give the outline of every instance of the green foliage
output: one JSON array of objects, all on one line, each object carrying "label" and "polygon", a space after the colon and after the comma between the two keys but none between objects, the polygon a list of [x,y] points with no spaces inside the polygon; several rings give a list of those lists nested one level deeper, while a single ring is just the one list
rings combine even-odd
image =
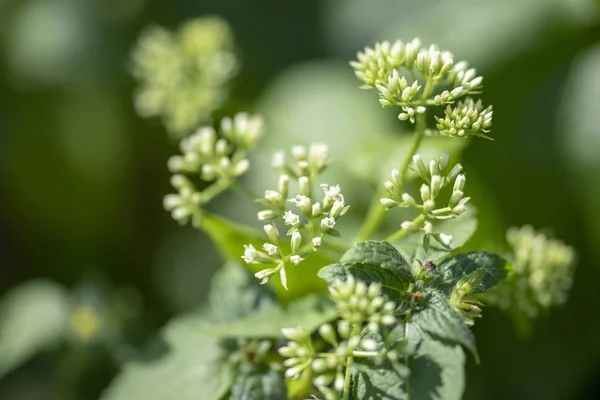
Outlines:
[{"label": "green foliage", "polygon": [[439,266],[438,271],[442,287],[453,288],[460,280],[472,275],[479,269],[483,269],[483,276],[472,289],[470,293],[477,293],[486,292],[501,282],[507,276],[506,261],[496,254],[484,252],[468,252],[470,253],[459,254],[446,260]]},{"label": "green foliage", "polygon": [[238,376],[231,391],[230,400],[277,400],[286,398],[286,390],[285,381],[282,375],[274,371],[268,371],[264,373],[242,374]]},{"label": "green foliage", "polygon": [[352,276],[368,284],[373,283],[379,283],[384,293],[393,300],[399,300],[405,293],[413,278],[407,262],[393,246],[386,242],[380,241],[370,241],[358,244],[346,252],[339,263],[330,265],[319,271],[319,276],[330,284],[338,280],[345,280],[348,276]]},{"label": "green foliage", "polygon": [[6,294],[0,301],[0,377],[26,361],[35,354],[41,351],[53,348],[66,338],[69,326],[68,321],[71,308],[67,294],[62,287],[49,281],[39,280],[20,285]]},{"label": "green foliage", "polygon": [[456,313],[448,303],[448,300],[441,294],[434,290],[429,289],[424,291],[423,309],[413,314],[410,321],[415,324],[420,331],[426,332],[438,338],[463,345],[466,348],[471,351],[476,360],[479,360],[474,337],[468,326],[464,322],[462,318]]},{"label": "green foliage", "polygon": [[311,332],[323,324],[336,318],[337,313],[333,308],[328,300],[320,296],[312,294],[302,298],[285,306],[274,307],[264,312],[253,314],[239,320],[215,326],[208,329],[209,333],[218,337],[272,338],[271,339],[283,338],[282,329],[291,326],[301,326]]},{"label": "green foliage", "polygon": [[169,349],[165,356],[147,363],[138,362],[125,366],[122,373],[111,385],[101,398],[105,400],[145,400],[175,398],[182,400],[193,399],[219,400],[227,393],[234,380],[234,367],[228,363],[229,352],[220,344],[219,340],[207,334],[205,330],[208,324],[205,315],[198,314],[179,318],[169,323],[163,332],[162,336]]},{"label": "green foliage", "polygon": [[453,239],[449,249],[435,242],[431,243],[427,252],[422,245],[426,233],[418,233],[414,234],[392,243],[397,247],[399,252],[408,260],[416,259],[423,260],[428,260],[437,263],[444,259],[453,251],[461,247],[475,234],[477,227],[477,214],[475,209],[472,205],[464,214],[455,219],[451,219],[440,221],[437,225],[436,230],[451,235]]}]

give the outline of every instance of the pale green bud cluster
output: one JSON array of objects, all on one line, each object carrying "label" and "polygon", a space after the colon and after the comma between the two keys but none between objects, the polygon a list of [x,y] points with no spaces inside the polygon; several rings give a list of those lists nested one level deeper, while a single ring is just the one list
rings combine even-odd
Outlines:
[{"label": "pale green bud cluster", "polygon": [[372,332],[380,333],[386,331],[397,322],[396,315],[397,305],[383,296],[380,284],[374,283],[368,285],[349,276],[346,281],[337,281],[329,287],[330,295],[337,307],[341,319],[334,324],[326,323],[318,328],[318,337],[330,347],[329,351],[316,351],[323,346],[316,345],[316,341],[309,332],[300,327],[283,329],[283,334],[290,341],[278,351],[285,358],[284,365],[286,369],[285,376],[289,379],[297,379],[307,373],[311,376],[314,387],[328,400],[340,400],[344,387],[344,379],[349,357],[357,357],[355,361],[369,360],[376,363],[386,360],[397,364],[400,352],[392,348],[387,348],[384,342],[373,339]]},{"label": "pale green bud cluster", "polygon": [[[403,110],[397,117],[403,121],[416,122],[416,116],[425,113],[428,107],[447,105],[444,118],[437,118],[439,134],[457,137],[462,137],[472,135],[485,137],[491,125],[492,111],[490,107],[484,109],[480,102],[475,103],[472,99],[468,98],[454,106],[455,100],[468,95],[481,93],[483,77],[477,75],[476,70],[469,67],[465,61],[455,62],[452,53],[440,50],[437,46],[433,45],[428,48],[421,47],[420,40],[416,39],[406,44],[401,41],[377,43],[374,49],[368,47],[357,55],[358,60],[350,63],[359,79],[364,82],[363,88],[375,87],[379,94],[379,102],[384,107],[400,106]],[[426,130],[431,135],[437,132]],[[437,87],[441,88],[436,92]]]},{"label": "pale green bud cluster", "polygon": [[[254,146],[263,133],[263,118],[258,115],[250,115],[246,113],[239,113],[232,118],[225,117],[221,122],[220,137],[213,127],[207,126],[199,128],[195,133],[180,141],[180,147],[182,154],[171,157],[168,162],[168,169],[175,174],[170,182],[178,190],[178,194],[170,194],[164,197],[164,206],[172,215],[175,220],[185,224],[191,215],[199,216],[199,208],[208,202],[218,194],[232,185],[235,180],[249,169],[250,164],[246,156],[247,150]],[[202,180],[214,183],[202,191],[197,191],[193,183],[181,174],[188,174],[200,177]],[[196,225],[200,222],[194,221]]]},{"label": "pale green bud cluster", "polygon": [[562,304],[567,301],[568,292],[572,284],[572,277],[576,259],[576,255],[573,248],[534,230],[531,226],[527,225],[520,228],[512,228],[508,230],[506,237],[512,251],[513,259],[513,268],[504,284],[486,295],[486,299],[504,309],[520,312],[531,318],[537,316],[541,311],[546,310],[553,306]]},{"label": "pale green bud cluster", "polygon": [[473,325],[475,318],[481,318],[481,307],[483,304],[471,298],[472,294],[476,293],[477,286],[481,284],[484,276],[484,269],[477,269],[474,273],[458,281],[455,285],[451,293],[449,303],[468,325]]},{"label": "pale green bud cluster", "polygon": [[[193,183],[186,177],[183,175],[177,174],[172,176],[171,181],[172,186],[179,192],[176,194],[169,194],[164,197],[163,203],[166,210],[171,212],[171,215],[173,219],[182,225],[188,222],[191,216],[199,216],[199,208],[202,203],[202,193],[197,191]],[[197,226],[197,219],[193,219],[194,226]]]},{"label": "pale green bud cluster", "polygon": [[[413,167],[424,182],[420,187],[419,194],[416,198],[404,191],[403,178],[398,170],[392,170],[392,179],[383,183],[389,196],[381,199],[381,204],[388,209],[399,206],[416,210],[420,215],[413,220],[402,222],[401,229],[409,233],[416,232],[424,232],[427,244],[430,236],[446,247],[450,246],[452,236],[441,233],[434,233],[432,221],[455,218],[466,211],[466,203],[471,199],[464,196],[464,189],[466,182],[466,176],[460,173],[463,165],[457,164],[449,169],[449,154],[444,152],[439,159],[433,159],[426,165],[419,154],[413,155]],[[450,195],[447,202],[440,204],[439,197],[448,191]]]},{"label": "pale green bud cluster", "polygon": [[[256,200],[266,208],[257,213],[257,218],[261,221],[272,221],[263,227],[269,240],[263,244],[261,251],[250,245],[246,245],[243,260],[250,264],[266,264],[274,266],[257,272],[255,276],[265,284],[272,275],[279,274],[282,285],[287,289],[286,266],[299,264],[313,251],[317,251],[325,242],[327,236],[340,236],[335,227],[338,219],[348,211],[349,207],[345,202],[339,185],[321,184],[322,195],[318,200],[314,191],[317,178],[329,163],[328,150],[326,146],[321,144],[312,144],[308,149],[303,146],[293,146],[291,160],[287,159],[285,153],[280,151],[274,154],[272,166],[281,172],[277,190],[266,190],[263,198]],[[294,195],[290,194],[290,180],[297,181],[298,193]],[[287,227],[285,242],[282,238],[278,226]]]},{"label": "pale green bud cluster", "polygon": [[168,131],[175,136],[181,137],[187,134],[200,123],[207,119],[212,111],[221,105],[227,95],[227,84],[235,74],[237,67],[237,59],[233,52],[234,42],[230,28],[222,19],[214,17],[206,17],[187,21],[175,33],[156,26],[149,28],[140,37],[132,55],[132,73],[139,82],[135,98],[135,103],[138,113],[145,117],[160,117]]},{"label": "pale green bud cluster", "polygon": [[488,138],[484,133],[488,133],[491,126],[493,110],[491,106],[484,109],[481,100],[475,102],[470,98],[466,98],[464,102],[459,101],[457,105],[453,107],[448,105],[445,110],[445,114],[444,118],[436,117],[438,130],[440,134],[454,137],[477,136]]},{"label": "pale green bud cluster", "polygon": [[363,52],[358,52],[357,57],[358,61],[351,61],[350,64],[354,69],[357,77],[364,82],[366,88],[372,87],[378,84],[382,84],[392,73],[396,69],[402,66],[408,68],[412,68],[416,60],[421,44],[419,39],[414,39],[413,41],[406,44],[399,40],[392,44],[387,41],[376,44],[374,49],[366,47]]}]

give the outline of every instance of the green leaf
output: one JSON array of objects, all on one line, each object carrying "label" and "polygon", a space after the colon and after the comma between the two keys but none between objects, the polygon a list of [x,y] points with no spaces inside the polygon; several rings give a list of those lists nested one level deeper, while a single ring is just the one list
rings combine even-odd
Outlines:
[{"label": "green leaf", "polygon": [[424,292],[424,298],[425,304],[423,309],[414,313],[411,317],[410,321],[423,331],[431,334],[439,338],[460,344],[469,350],[473,355],[476,361],[479,362],[479,358],[473,333],[463,320],[448,303],[442,294],[432,289],[426,289]]},{"label": "green leaf", "polygon": [[164,330],[162,335],[169,347],[168,353],[162,357],[146,363],[137,362],[126,365],[121,373],[112,383],[102,396],[101,400],[162,400],[166,399],[189,400],[220,400],[229,390],[233,382],[233,368],[228,363],[228,351],[220,345],[218,339],[206,334],[205,330],[208,324],[206,316],[201,313],[172,320]]},{"label": "green leaf", "polygon": [[323,268],[319,272],[319,276],[330,284],[339,279],[345,280],[349,274],[368,284],[374,282],[381,284],[384,293],[394,300],[400,299],[406,291],[409,285],[414,279],[407,262],[393,246],[383,241],[368,241],[357,244],[345,253],[340,262]]},{"label": "green leaf", "polygon": [[67,294],[63,288],[57,284],[49,281],[39,280],[23,284],[9,291],[2,299],[0,303],[0,377],[26,361],[38,352],[54,347],[66,336],[70,306]]},{"label": "green leaf", "polygon": [[[205,214],[202,220],[202,228],[215,244],[223,260],[239,262],[244,252],[244,244],[251,244],[260,249],[266,241],[256,232],[246,227],[213,215]],[[335,261],[318,252],[314,252],[297,267],[286,268],[289,291],[282,287],[278,279],[271,279],[268,284],[275,290],[279,299],[285,303],[309,293],[318,291],[325,292],[326,286],[322,280],[318,279],[317,274],[320,268]],[[255,273],[267,267],[261,264],[244,264],[250,272]]]},{"label": "green leaf", "polygon": [[477,213],[475,207],[470,205],[465,213],[456,218],[441,221],[434,224],[433,232],[448,234],[453,236],[450,248],[446,248],[435,241],[431,241],[428,252],[425,252],[422,245],[423,241],[424,233],[420,233],[412,234],[394,243],[402,255],[406,260],[410,261],[416,258],[423,261],[428,260],[437,263],[441,261],[451,253],[457,250],[467,242],[475,232],[477,228]]},{"label": "green leaf", "polygon": [[[408,355],[404,357],[404,364],[395,367],[389,363],[377,366],[371,366],[367,369],[361,368],[353,375],[352,400],[461,400],[464,389],[464,370],[465,356],[460,346],[441,339],[437,339],[425,332],[415,324],[409,323],[397,326],[400,342],[405,340],[404,351]],[[407,377],[405,369],[410,371]]]},{"label": "green leaf", "polygon": [[272,370],[262,373],[240,374],[237,378],[235,383],[231,391],[231,395],[229,400],[280,400],[286,398],[287,392],[284,378],[282,374]]},{"label": "green leaf", "polygon": [[277,304],[274,291],[269,286],[263,285],[242,266],[240,262],[231,261],[225,264],[213,277],[209,294],[209,303],[214,322],[226,322],[238,320],[254,313],[261,313],[273,307]]},{"label": "green leaf", "polygon": [[447,260],[440,265],[438,269],[440,276],[442,286],[448,289],[453,288],[456,283],[461,279],[473,274],[477,270],[482,269],[484,273],[483,277],[478,286],[474,288],[473,293],[479,293],[487,291],[502,281],[507,276],[506,261],[497,254],[482,252],[470,252],[457,255]]},{"label": "green leaf", "polygon": [[331,302],[321,296],[314,294],[300,299],[285,306],[274,308],[260,314],[255,314],[239,320],[211,327],[207,331],[212,335],[219,338],[230,337],[275,338],[282,338],[281,329],[290,327],[301,326],[308,331],[311,332],[315,330],[321,325],[336,318],[338,314]]},{"label": "green leaf", "polygon": [[415,356],[410,359],[408,364],[411,371],[410,380],[410,400],[416,400],[420,399],[435,400],[458,400],[462,399],[465,383],[464,370],[465,356],[461,347],[444,341],[435,340],[429,335],[422,333],[420,345]]}]

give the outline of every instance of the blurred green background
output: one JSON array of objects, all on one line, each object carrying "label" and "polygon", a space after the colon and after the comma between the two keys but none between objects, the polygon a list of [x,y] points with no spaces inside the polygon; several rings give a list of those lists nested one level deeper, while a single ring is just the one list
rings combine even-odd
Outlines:
[{"label": "blurred green background", "polygon": [[[547,230],[576,248],[580,258],[568,304],[534,322],[532,336],[524,339],[515,334],[511,320],[497,310],[487,308],[475,328],[482,365],[469,364],[466,399],[600,399],[600,206],[600,3],[590,0],[310,0],[301,1],[249,0],[0,0],[0,295],[23,282],[42,277],[68,288],[71,302],[120,315],[117,329],[102,346],[92,343],[65,344],[37,356],[0,380],[0,400],[96,399],[131,351],[152,339],[158,328],[171,316],[201,304],[219,260],[205,236],[189,227],[179,228],[162,208],[162,196],[170,191],[166,159],[177,152],[177,143],[166,135],[159,121],[136,117],[131,100],[135,84],[128,72],[130,51],[143,27],[155,23],[172,29],[185,20],[205,15],[220,15],[231,24],[242,60],[242,71],[232,84],[232,97],[218,116],[246,109],[265,114],[269,128],[262,151],[293,142],[305,144],[314,138],[328,143],[341,171],[349,166],[357,175],[379,173],[365,159],[381,156],[375,150],[385,148],[385,135],[402,133],[393,111],[380,109],[375,92],[360,91],[348,62],[365,46],[377,40],[420,37],[424,44],[436,43],[471,63],[485,79],[484,103],[494,105],[493,141],[472,140],[461,157],[469,176],[469,190],[480,211],[479,241],[502,241],[506,227],[528,223]],[[371,192],[335,170],[327,179],[341,182],[356,213],[365,208]],[[247,222],[254,216],[225,198],[219,211]],[[256,192],[271,185],[258,159],[258,174],[245,180]],[[372,153],[358,154],[358,148],[372,149]]]}]

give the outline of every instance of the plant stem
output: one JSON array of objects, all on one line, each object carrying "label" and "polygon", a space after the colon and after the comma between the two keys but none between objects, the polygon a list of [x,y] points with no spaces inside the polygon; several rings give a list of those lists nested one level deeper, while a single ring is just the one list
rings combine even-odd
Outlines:
[{"label": "plant stem", "polygon": [[[388,242],[392,243],[401,239],[408,235],[410,232],[406,230],[400,230],[388,236],[385,240]],[[423,222],[425,218],[425,214],[421,214],[415,218],[412,222],[413,224],[418,225],[422,222]]]},{"label": "plant stem", "polygon": [[[380,198],[385,196],[385,190],[381,187],[375,195],[369,207],[365,221],[359,232],[356,241],[364,241],[370,238],[382,222],[385,213],[385,209],[380,202]],[[417,153],[425,133],[427,121],[427,112],[416,115],[415,131],[413,135],[413,139],[411,145],[399,170],[402,177],[405,176],[412,159],[413,155]],[[432,79],[427,79],[423,92],[421,96],[421,101],[425,102],[431,95],[436,85],[436,81]]]},{"label": "plant stem", "polygon": [[[346,365],[345,378],[344,383],[343,396],[342,400],[348,400],[350,395],[351,376],[352,368],[354,361],[354,355],[352,351],[348,357]],[[351,338],[359,334],[361,329],[361,325],[357,323],[353,325],[350,337]]]}]

